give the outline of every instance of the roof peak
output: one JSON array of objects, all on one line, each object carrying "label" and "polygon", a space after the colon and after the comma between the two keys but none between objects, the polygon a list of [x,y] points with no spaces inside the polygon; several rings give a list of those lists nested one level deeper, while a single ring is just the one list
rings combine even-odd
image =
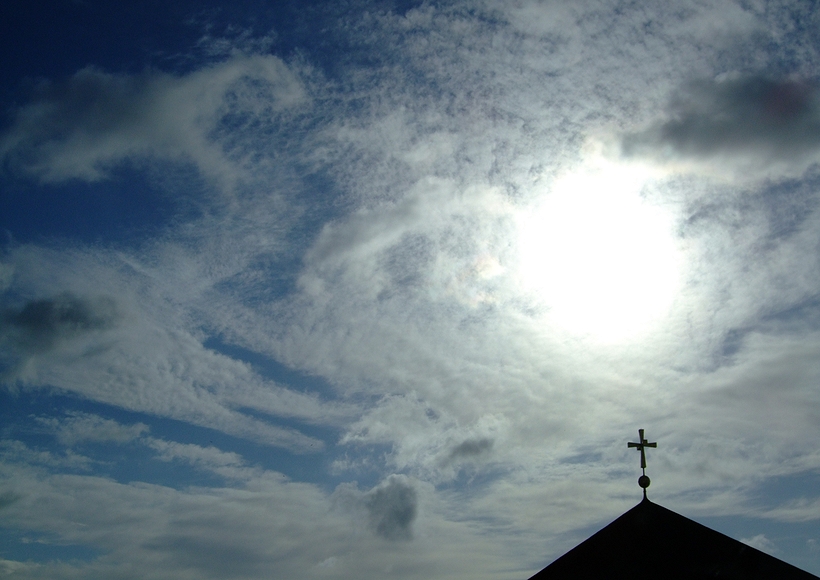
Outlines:
[{"label": "roof peak", "polygon": [[[581,578],[627,578],[631,580],[668,579],[704,579],[715,578],[799,580],[817,580],[817,577],[750,546],[687,518],[644,497],[642,501],[535,575],[529,580],[557,580]],[[640,550],[636,550],[636,541],[640,541]]]}]

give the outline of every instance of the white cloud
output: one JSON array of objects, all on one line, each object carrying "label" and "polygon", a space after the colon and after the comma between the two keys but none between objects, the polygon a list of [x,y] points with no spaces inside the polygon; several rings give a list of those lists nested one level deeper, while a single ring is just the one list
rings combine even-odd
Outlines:
[{"label": "white cloud", "polygon": [[753,537],[741,539],[741,542],[745,543],[755,548],[771,555],[776,553],[778,551],[774,543],[763,534],[759,534]]},{"label": "white cloud", "polygon": [[[264,282],[277,266],[250,271],[254,261],[281,250],[279,231],[268,242],[254,243],[249,232],[274,230],[280,224],[257,217],[272,212],[261,193],[221,225],[204,220],[189,225],[202,235],[163,239],[142,255],[105,256],[106,265],[88,265],[88,256],[71,256],[63,273],[54,263],[68,260],[61,251],[46,259],[29,247],[16,254],[30,272],[16,272],[17,287],[62,288],[80,283],[123,297],[133,317],[99,353],[86,343],[68,356],[34,360],[23,375],[30,384],[48,383],[126,408],[167,415],[296,449],[309,449],[315,441],[247,417],[236,409],[241,407],[322,424],[347,425],[349,442],[366,432],[368,441],[396,442],[394,465],[437,473],[443,457],[464,441],[493,439],[495,450],[506,444],[483,431],[491,422],[513,444],[530,445],[531,438],[563,442],[571,424],[594,415],[600,433],[607,433],[644,403],[621,402],[620,390],[632,380],[649,386],[665,372],[639,366],[656,355],[661,366],[709,359],[727,329],[753,321],[761,312],[804,298],[814,278],[784,291],[771,285],[801,260],[812,230],[762,260],[754,255],[759,231],[754,223],[744,230],[741,242],[714,234],[714,224],[693,234],[692,249],[708,277],[689,287],[666,333],[640,353],[627,349],[593,353],[547,327],[534,306],[509,287],[511,217],[522,208],[516,200],[545,194],[556,172],[576,158],[576,135],[605,130],[628,110],[660,106],[672,82],[666,72],[685,62],[704,67],[696,48],[684,43],[663,47],[663,34],[650,34],[647,46],[631,35],[646,15],[635,12],[613,21],[605,4],[584,15],[531,6],[508,17],[531,44],[555,40],[555,49],[540,56],[514,42],[517,34],[501,25],[491,29],[459,12],[425,7],[398,16],[376,15],[378,34],[410,50],[404,55],[448,89],[418,97],[410,77],[373,72],[361,113],[342,110],[305,139],[319,146],[305,161],[315,167],[318,158],[349,196],[354,211],[327,224],[305,254],[300,294],[281,299],[267,294]],[[234,56],[181,78],[150,72],[133,79],[86,69],[65,86],[76,90],[86,82],[97,96],[122,104],[147,126],[144,136],[117,115],[78,149],[83,158],[69,164],[64,141],[27,141],[25,119],[46,115],[44,107],[75,107],[52,96],[23,109],[7,143],[10,151],[35,143],[45,176],[99,178],[106,164],[135,155],[188,155],[203,167],[225,167],[231,138],[255,145],[258,134],[241,127],[230,135],[215,128],[225,106],[257,118],[303,104],[307,97],[298,80],[274,57]],[[394,393],[370,409],[322,402],[262,381],[245,365],[202,348],[203,323],[247,347],[327,378],[344,393]],[[80,106],[66,134],[80,135],[89,119]],[[164,121],[186,98],[195,103],[191,115]],[[525,80],[550,69],[567,75],[538,83]],[[165,125],[193,140],[186,144],[162,137]],[[261,80],[269,93],[253,94],[245,78]],[[425,44],[409,32],[433,29]],[[678,348],[688,323],[698,330]],[[612,55],[605,48],[620,43],[630,50]],[[604,27],[618,42],[591,33]],[[755,288],[772,288],[769,298],[752,292]],[[96,352],[77,366],[78,352]],[[672,392],[687,389],[683,380],[668,387]],[[562,65],[571,52],[578,68]],[[114,146],[135,137],[133,149]],[[132,287],[148,288],[132,299]],[[259,166],[273,162],[263,152]],[[658,12],[655,21],[675,20]],[[225,105],[228,94],[240,104]],[[635,61],[656,63],[633,68]],[[494,42],[504,50],[486,50]]]},{"label": "white cloud", "polygon": [[60,454],[53,453],[45,450],[33,449],[21,441],[3,438],[0,442],[0,452],[4,461],[12,462],[27,465],[39,465],[54,469],[71,469],[83,471],[88,471],[92,468],[94,460],[87,456],[75,452],[69,449]]},{"label": "white cloud", "polygon": [[107,73],[91,67],[83,69],[63,83],[43,82],[37,89],[33,101],[16,112],[13,123],[0,142],[0,157],[41,181],[54,182],[75,178],[92,181],[106,177],[110,169],[124,162],[156,157],[192,163],[205,175],[224,187],[232,187],[242,175],[242,162],[223,140],[213,138],[233,128],[225,118],[230,115],[276,116],[303,102],[306,97],[301,81],[281,60],[273,56],[235,54],[223,61],[182,76],[150,70],[135,76]]},{"label": "white cloud", "polygon": [[[387,541],[388,530],[404,529],[404,480],[396,477],[364,496],[367,512],[376,514],[371,534],[369,519],[360,520],[332,507],[331,499],[312,485],[290,482],[273,472],[259,473],[241,488],[191,489],[182,491],[136,482],[126,485],[95,477],[37,475],[32,470],[1,465],[0,476],[3,486],[21,496],[19,500],[4,508],[4,521],[21,530],[53,534],[61,543],[90,546],[101,555],[87,562],[68,565],[42,564],[40,574],[54,578],[103,577],[126,565],[136,574],[158,578],[178,578],[182,576],[256,578],[273,570],[294,579],[316,577],[347,578],[375,575],[390,567],[400,579],[433,575],[444,578],[463,578],[480,570],[499,577],[516,564],[504,559],[503,552],[467,525],[437,516],[435,512],[418,516],[413,541]],[[381,492],[399,489],[397,498]],[[452,561],[454,550],[465,558]],[[11,563],[6,567],[21,569],[22,563]],[[427,498],[430,489],[418,492]]]},{"label": "white cloud", "polygon": [[150,438],[146,443],[150,447],[157,451],[159,459],[166,462],[181,461],[201,469],[214,472],[229,478],[244,480],[258,473],[245,466],[245,461],[239,454],[232,452],[226,452],[212,446],[204,447],[193,444],[186,444],[154,438]]},{"label": "white cloud", "polygon": [[[310,423],[337,423],[353,413],[353,408],[343,403],[324,402],[318,396],[296,392],[261,377],[247,364],[203,347],[197,324],[192,324],[171,302],[180,296],[162,296],[164,288],[151,285],[152,272],[135,272],[115,256],[92,256],[87,253],[65,254],[24,247],[10,257],[18,263],[18,288],[24,292],[62,283],[73,289],[74,295],[83,297],[90,287],[96,287],[95,295],[117,296],[116,304],[119,311],[116,325],[97,332],[65,335],[47,351],[26,351],[21,364],[12,368],[5,383],[32,386],[49,385],[123,408],[176,418],[244,437],[305,452],[317,451],[325,444],[319,440],[244,414],[240,409],[251,409],[277,417],[295,418]],[[147,285],[148,291],[134,290]]]},{"label": "white cloud", "polygon": [[13,575],[20,573],[28,575],[35,570],[39,566],[36,564],[3,559],[0,559],[0,570],[5,576],[14,577]]},{"label": "white cloud", "polygon": [[[534,569],[582,538],[578,530],[616,516],[639,498],[637,460],[624,443],[639,425],[661,445],[650,457],[651,494],[684,513],[764,516],[784,520],[815,511],[813,503],[752,505],[756,486],[772,477],[815,470],[817,346],[813,319],[785,320],[789,309],[809,304],[816,292],[818,228],[809,191],[800,224],[779,234],[767,212],[782,200],[778,187],[741,189],[694,176],[661,177],[640,192],[671,212],[681,229],[685,283],[663,323],[643,340],[603,346],[550,325],[544,307],[514,284],[516,217],[551,193],[556,176],[587,161],[582,143],[650,126],[681,79],[707,76],[745,59],[745,30],[767,35],[766,23],[730,4],[617,8],[611,3],[582,3],[567,9],[536,4],[497,5],[482,18],[462,7],[421,6],[402,15],[374,12],[332,32],[363,37],[379,48],[378,66],[340,62],[344,82],[304,86],[294,73],[275,57],[235,56],[182,77],[152,71],[132,77],[85,69],[66,83],[67,100],[52,92],[22,109],[2,145],[7,161],[45,181],[104,178],[115,164],[156,156],[192,162],[226,191],[251,175],[254,186],[206,216],[172,226],[154,241],[129,249],[15,247],[6,254],[10,290],[29,301],[58,296],[114,296],[123,317],[99,332],[63,337],[47,352],[28,353],[13,381],[35,387],[47,385],[119,407],[174,418],[298,452],[319,448],[323,442],[279,423],[282,418],[341,430],[344,458],[335,457],[336,474],[377,477],[403,473],[366,493],[350,483],[360,516],[334,511],[331,498],[319,489],[250,468],[232,451],[156,439],[148,442],[161,458],[232,476],[236,487],[176,491],[143,483],[124,485],[92,478],[53,478],[15,471],[9,478],[58,511],[48,514],[31,498],[32,519],[24,523],[20,506],[10,508],[18,523],[101,549],[94,573],[127,565],[185,574],[262,576],[273,566],[285,577],[364,577],[392,573],[403,577],[506,577],[523,562]],[[202,346],[211,335],[325,380],[340,398],[303,393],[270,380],[246,363]],[[314,116],[283,143],[266,132],[290,110]],[[62,135],[41,132],[37,123],[67,113]],[[66,437],[104,437],[108,423],[78,428]],[[84,107],[91,102],[104,107],[102,126]],[[234,126],[224,119],[237,111],[254,121]],[[321,188],[292,177],[315,171]],[[98,513],[85,512],[92,496],[104,499]],[[733,34],[703,33],[704,20]],[[107,435],[127,437],[136,428],[121,426]],[[84,86],[94,94],[90,101],[73,94]],[[750,144],[734,139],[734,154]],[[757,125],[751,143],[766,137]]]},{"label": "white cloud", "polygon": [[60,420],[53,419],[46,422],[56,428],[58,441],[64,445],[70,446],[85,442],[102,442],[125,443],[138,438],[149,430],[148,426],[142,423],[137,423],[129,425],[124,425],[112,420],[88,413],[72,412],[66,419]]}]

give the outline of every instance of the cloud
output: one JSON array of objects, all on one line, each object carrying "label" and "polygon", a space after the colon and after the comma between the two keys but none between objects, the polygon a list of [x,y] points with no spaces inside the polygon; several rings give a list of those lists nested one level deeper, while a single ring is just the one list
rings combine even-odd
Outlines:
[{"label": "cloud", "polygon": [[20,499],[20,496],[10,491],[0,493],[0,510],[12,504]]},{"label": "cloud", "polygon": [[3,559],[0,559],[0,571],[5,576],[13,578],[19,573],[25,577],[35,578],[38,576],[31,574],[37,571],[38,566],[37,564]]},{"label": "cloud", "polygon": [[788,522],[815,522],[820,520],[820,498],[814,497],[800,497],[786,502],[762,513],[763,517],[769,518],[777,521]]},{"label": "cloud", "polygon": [[456,446],[450,453],[449,458],[453,460],[464,459],[472,459],[482,455],[490,451],[493,447],[494,441],[489,438],[482,438],[480,439],[469,439]]},{"label": "cloud", "polygon": [[[1,356],[23,358],[3,378],[7,384],[57,388],[117,407],[174,418],[246,438],[307,453],[316,452],[325,446],[321,440],[301,433],[296,427],[275,425],[279,416],[313,424],[336,425],[357,412],[354,405],[285,387],[259,374],[250,364],[203,346],[200,319],[190,316],[198,298],[190,292],[193,283],[166,284],[164,256],[158,258],[160,265],[143,266],[149,257],[64,251],[56,252],[21,245],[8,255],[16,270],[14,293],[36,295],[56,285],[76,289],[71,293],[5,310],[4,316],[14,323],[0,326],[0,338],[12,347],[0,351]],[[107,296],[117,296],[116,307],[106,299],[87,298],[90,288],[104,289]],[[170,250],[179,272],[198,266]],[[196,283],[205,287],[208,283],[198,279]]]},{"label": "cloud", "polygon": [[820,150],[820,94],[815,83],[794,79],[754,75],[728,74],[709,80],[694,81],[678,91],[668,107],[667,118],[640,132],[624,135],[621,144],[625,157],[648,157],[664,162],[688,161],[722,163],[745,167],[762,164],[766,167],[790,168],[792,172],[801,173],[809,165],[818,161]]},{"label": "cloud", "polygon": [[412,525],[417,516],[418,504],[417,492],[405,476],[397,475],[392,475],[380,485],[369,492],[364,499],[369,516],[369,523],[373,531],[378,535],[390,541],[410,540],[412,536]]},{"label": "cloud", "polygon": [[[171,578],[193,574],[198,577],[258,578],[271,568],[292,578],[305,577],[298,571],[332,556],[343,546],[345,530],[342,522],[328,514],[328,504],[322,494],[313,486],[288,482],[278,474],[270,472],[256,479],[252,490],[198,487],[180,491],[146,483],[121,484],[104,477],[57,475],[45,476],[30,469],[0,464],[0,481],[21,499],[3,509],[5,521],[18,529],[56,535],[61,543],[87,546],[106,555],[101,560],[85,562],[86,573],[78,576],[93,577],[110,565],[137,567],[146,575]],[[52,577],[66,577],[56,572]],[[123,540],[131,546],[125,549]]]},{"label": "cloud", "polygon": [[0,321],[2,325],[0,336],[18,349],[30,353],[40,353],[50,350],[62,341],[93,332],[112,328],[119,318],[115,301],[108,297],[82,297],[69,293],[64,293],[51,298],[32,300],[17,309],[7,309],[0,313]]},{"label": "cloud", "polygon": [[763,534],[759,534],[750,538],[742,538],[740,541],[752,547],[769,554],[775,554],[778,550],[774,543]]},{"label": "cloud", "polygon": [[[32,285],[36,296],[50,296],[58,269],[67,289],[83,278],[134,309],[110,350],[76,359],[42,361],[34,384],[56,386],[96,401],[175,418],[298,451],[322,442],[270,427],[277,416],[341,431],[353,463],[369,465],[368,478],[402,471],[418,479],[393,476],[356,496],[361,525],[356,528],[321,509],[327,498],[294,485],[292,495],[276,500],[257,492],[266,482],[243,480],[242,489],[198,489],[176,494],[142,482],[126,490],[140,496],[122,520],[115,504],[124,488],[111,486],[97,495],[89,478],[87,496],[112,498],[109,520],[96,522],[94,511],[67,514],[65,533],[92,534],[69,523],[78,521],[121,534],[121,562],[149,562],[156,574],[233,574],[305,577],[324,561],[349,578],[383,575],[391,558],[428,566],[413,550],[424,541],[442,542],[452,566],[477,566],[475,543],[468,558],[446,541],[464,520],[495,543],[553,550],[566,531],[617,514],[637,490],[624,443],[639,417],[664,415],[662,425],[681,424],[677,431],[657,434],[674,467],[703,467],[709,478],[683,468],[665,482],[660,460],[651,476],[658,493],[736,486],[764,464],[747,435],[765,432],[776,451],[784,449],[792,411],[816,407],[808,398],[749,397],[749,389],[732,389],[718,402],[685,404],[716,385],[710,373],[689,377],[702,351],[691,344],[759,317],[764,291],[787,303],[795,296],[770,281],[795,289],[791,264],[806,265],[806,260],[779,261],[780,253],[759,254],[759,231],[748,225],[749,211],[735,207],[742,237],[715,221],[687,231],[690,246],[703,241],[704,262],[676,319],[645,344],[594,351],[581,338],[557,336],[506,277],[514,252],[514,214],[549,192],[552,174],[573,169],[581,136],[651,109],[684,71],[712,69],[701,43],[676,42],[668,34],[671,15],[647,9],[595,3],[564,9],[524,3],[526,8],[510,27],[503,5],[486,20],[463,7],[425,5],[404,14],[376,14],[332,28],[327,34],[366,34],[374,61],[338,63],[342,87],[307,123],[312,131],[288,133],[288,149],[267,141],[267,132],[287,109],[269,109],[253,96],[253,78],[272,88],[242,56],[182,76],[151,71],[131,77],[86,69],[20,109],[8,138],[5,163],[45,181],[105,178],[123,160],[159,157],[188,161],[228,183],[247,167],[288,171],[295,165],[326,168],[307,192],[268,180],[255,189],[254,204],[232,205],[234,213],[180,224],[152,245],[112,257],[95,246],[87,252],[107,265],[91,274],[67,253],[57,252]],[[209,334],[327,380],[347,404],[280,387],[244,362],[203,346]],[[241,469],[241,457],[219,450],[154,439],[159,457],[214,470]],[[504,465],[464,493],[460,480],[426,495],[423,482],[441,482],[440,465],[478,462],[491,455]],[[700,451],[673,447],[706,431],[711,439],[729,433],[743,443],[722,443],[712,465],[686,461]],[[281,206],[307,194],[303,222],[290,231],[280,224]],[[761,431],[759,420],[737,427],[738,404],[778,410]],[[451,518],[431,534],[432,496]],[[604,449],[581,462],[560,462],[580,450]],[[306,151],[304,139],[316,145],[311,156],[281,162],[282,156]],[[237,104],[226,80],[232,77],[248,98]],[[715,146],[726,155],[747,156],[740,144]],[[725,34],[710,34],[708,47],[723,51]],[[711,14],[695,7],[694,35]],[[801,285],[815,288],[812,262]],[[99,127],[85,107],[102,108]],[[291,247],[269,242],[273,237],[299,241]],[[30,265],[39,259],[31,250],[19,256]],[[708,430],[691,424],[708,413]],[[371,566],[376,572],[356,575],[355,566]],[[338,547],[355,542],[363,548],[355,553]],[[731,384],[743,385],[747,376],[737,371]],[[807,236],[794,246],[817,248]],[[90,96],[71,96],[87,85]],[[520,550],[520,563],[536,552]],[[282,191],[282,205],[269,200]]]},{"label": "cloud", "polygon": [[418,513],[418,492],[407,476],[394,474],[388,477],[378,485],[366,492],[360,492],[355,484],[340,484],[332,496],[334,505],[355,516],[364,515],[366,526],[375,536],[394,542],[410,541],[413,536],[413,525]]},{"label": "cloud", "polygon": [[31,102],[16,111],[10,128],[0,140],[0,158],[7,166],[30,175],[43,182],[58,182],[73,178],[94,181],[106,178],[109,170],[120,163],[154,157],[193,163],[207,176],[216,179],[222,186],[230,186],[240,175],[241,169],[223,139],[231,119],[252,116],[276,117],[305,98],[304,90],[299,80],[280,59],[270,55],[235,55],[223,61],[182,76],[151,70],[136,75],[110,74],[92,67],[84,68],[64,82],[41,82]]},{"label": "cloud", "polygon": [[123,444],[138,438],[149,430],[148,426],[142,423],[127,425],[89,413],[75,412],[69,414],[67,418],[63,420],[42,418],[41,422],[49,425],[56,429],[57,439],[62,445],[70,446],[85,442],[102,443],[109,442]]},{"label": "cloud", "polygon": [[[201,469],[234,478],[246,478],[251,470],[244,469],[245,463],[242,457],[236,453],[222,451],[212,446],[204,447],[193,444],[185,444],[152,437],[141,437],[149,431],[149,427],[141,422],[127,425],[89,413],[73,412],[63,419],[40,417],[37,422],[55,430],[58,442],[63,445],[70,446],[86,442],[123,444],[141,438],[141,443],[157,452],[157,458],[165,462],[180,461]],[[50,457],[49,452],[41,452],[42,457]],[[69,452],[67,456],[78,457]],[[8,448],[13,451],[14,446]]]},{"label": "cloud", "polygon": [[53,453],[49,451],[31,448],[22,441],[3,439],[0,442],[0,457],[3,461],[29,465],[39,465],[55,469],[63,469],[89,471],[95,461],[89,457],[76,453],[70,449],[65,450],[61,453]]},{"label": "cloud", "polygon": [[237,453],[223,451],[213,446],[204,447],[193,444],[185,444],[161,439],[151,438],[146,441],[148,446],[158,452],[158,459],[168,462],[178,461],[186,463],[201,470],[213,472],[233,480],[247,480],[259,474],[251,468],[246,468],[244,459]]},{"label": "cloud", "polygon": [[[407,490],[400,476],[356,497],[357,515],[334,509],[332,499],[317,485],[290,481],[277,472],[258,470],[236,487],[203,487],[200,480],[173,488],[141,480],[119,483],[107,477],[49,474],[38,468],[0,461],[0,490],[14,493],[19,499],[2,510],[5,525],[28,535],[46,536],[60,546],[81,546],[99,556],[69,561],[42,561],[39,574],[29,573],[26,578],[110,578],[117,570],[128,569],[133,576],[169,579],[182,577],[256,579],[274,576],[298,579],[325,577],[339,579],[380,577],[390,568],[396,578],[475,578],[488,571],[497,578],[523,568],[520,558],[482,531],[445,497],[436,499],[431,486],[418,485],[413,493],[433,500],[437,510],[412,525],[423,527],[415,541],[388,541],[373,528],[368,530],[368,509],[364,504],[379,489]],[[394,528],[404,526],[403,518],[393,514]],[[409,501],[390,501],[399,512]],[[404,532],[398,532],[399,539],[408,537]],[[9,568],[21,565],[12,561]]]}]

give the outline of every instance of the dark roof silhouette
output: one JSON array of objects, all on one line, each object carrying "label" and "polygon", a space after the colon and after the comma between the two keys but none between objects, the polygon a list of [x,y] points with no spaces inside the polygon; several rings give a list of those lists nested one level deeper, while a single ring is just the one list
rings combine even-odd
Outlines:
[{"label": "dark roof silhouette", "polygon": [[533,576],[529,580],[604,579],[654,580],[699,579],[742,580],[809,580],[817,577],[767,554],[671,511],[644,498],[639,504]]}]

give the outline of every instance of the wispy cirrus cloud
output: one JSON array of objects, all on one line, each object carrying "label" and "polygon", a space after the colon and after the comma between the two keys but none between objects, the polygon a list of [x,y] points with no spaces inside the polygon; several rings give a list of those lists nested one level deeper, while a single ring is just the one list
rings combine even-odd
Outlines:
[{"label": "wispy cirrus cloud", "polygon": [[56,429],[58,443],[69,446],[87,442],[100,443],[114,443],[121,444],[133,441],[149,431],[148,426],[142,423],[136,423],[128,425],[124,425],[116,421],[88,413],[74,412],[62,420],[43,418],[44,423]]},{"label": "wispy cirrus cloud", "polygon": [[[53,282],[65,276],[80,283],[78,287],[97,284],[118,295],[117,301],[84,296],[78,292],[51,299],[33,299],[25,305],[8,309],[5,315],[11,323],[3,326],[4,340],[10,345],[5,354],[9,364],[4,379],[6,384],[33,388],[52,387],[127,409],[158,414],[222,430],[238,436],[308,452],[320,450],[324,443],[291,427],[278,426],[240,411],[253,410],[274,417],[296,417],[309,423],[329,421],[335,423],[352,412],[349,405],[328,403],[313,395],[296,392],[262,377],[248,364],[206,348],[185,326],[184,318],[167,304],[156,311],[159,301],[145,309],[147,296],[126,289],[134,275],[93,258],[77,256],[71,265],[50,262],[49,253],[34,253],[17,270],[17,277],[37,286],[42,272]],[[84,276],[76,277],[72,270],[84,272]],[[182,327],[170,328],[172,319]]]},{"label": "wispy cirrus cloud", "polygon": [[42,182],[57,182],[73,179],[95,181],[105,178],[111,169],[125,162],[136,163],[147,158],[169,159],[195,165],[197,169],[223,187],[231,187],[242,174],[241,162],[225,141],[217,138],[230,128],[231,119],[262,114],[276,116],[303,102],[307,97],[299,78],[278,58],[268,55],[235,55],[186,75],[174,75],[151,69],[137,75],[111,74],[88,66],[62,82],[43,81],[37,86],[31,102],[16,111],[10,128],[0,140],[0,156],[6,167],[21,171]]},{"label": "wispy cirrus cloud", "polygon": [[[173,193],[203,212],[176,218],[158,235],[123,248],[14,246],[0,286],[19,299],[8,312],[19,317],[33,303],[45,322],[14,327],[31,363],[12,378],[29,389],[51,387],[146,416],[171,418],[305,456],[305,479],[321,478],[325,459],[336,468],[332,483],[299,482],[253,466],[240,452],[147,434],[139,428],[76,415],[61,426],[64,441],[114,443],[135,435],[161,461],[227,475],[225,486],[170,489],[149,481],[119,484],[99,478],[70,478],[9,466],[7,481],[31,495],[12,521],[101,549],[106,556],[64,574],[104,575],[105,566],[217,575],[360,578],[392,571],[406,577],[509,576],[509,570],[539,566],[582,535],[574,530],[613,517],[635,499],[634,462],[622,440],[639,422],[663,443],[652,484],[679,506],[732,515],[761,513],[749,501],[760,482],[778,472],[801,473],[817,467],[806,442],[793,449],[792,425],[813,433],[815,350],[809,316],[801,329],[774,321],[815,293],[817,232],[809,184],[798,205],[785,205],[777,187],[754,195],[695,172],[650,180],[634,195],[667,211],[688,267],[669,315],[646,340],[607,346],[552,326],[538,297],[518,287],[518,220],[554,194],[556,176],[590,171],[589,143],[626,133],[631,155],[650,158],[665,147],[672,161],[749,160],[792,138],[795,158],[814,156],[814,140],[799,133],[799,119],[813,127],[813,88],[776,76],[724,76],[697,86],[671,106],[664,99],[685,78],[712,78],[758,50],[757,33],[776,38],[779,28],[752,8],[730,3],[644,6],[594,2],[566,6],[521,3],[422,5],[402,12],[377,9],[329,17],[320,48],[289,60],[222,47],[219,57],[182,74],[150,70],[134,76],[85,67],[66,81],[45,83],[29,104],[20,106],[0,147],[5,166],[44,183],[106,180],[120,163],[149,167],[157,158],[192,166],[226,195],[202,201],[196,181],[174,186]],[[115,296],[118,317],[108,326],[78,315],[99,296]],[[766,113],[768,90],[783,90],[784,114],[743,125],[745,115]],[[770,209],[800,213],[783,234],[772,235]],[[579,293],[594,301],[611,286],[604,276]],[[793,163],[775,150],[761,165]],[[768,368],[788,376],[789,385],[778,388]],[[574,239],[601,250],[608,238]],[[99,513],[84,513],[94,497],[104,498]],[[321,380],[322,388],[305,387],[299,376]],[[65,510],[45,513],[34,497]],[[692,446],[707,432],[714,448]],[[282,382],[264,362],[287,371]],[[800,459],[778,462],[792,448]],[[559,248],[572,260],[572,243]]]}]

